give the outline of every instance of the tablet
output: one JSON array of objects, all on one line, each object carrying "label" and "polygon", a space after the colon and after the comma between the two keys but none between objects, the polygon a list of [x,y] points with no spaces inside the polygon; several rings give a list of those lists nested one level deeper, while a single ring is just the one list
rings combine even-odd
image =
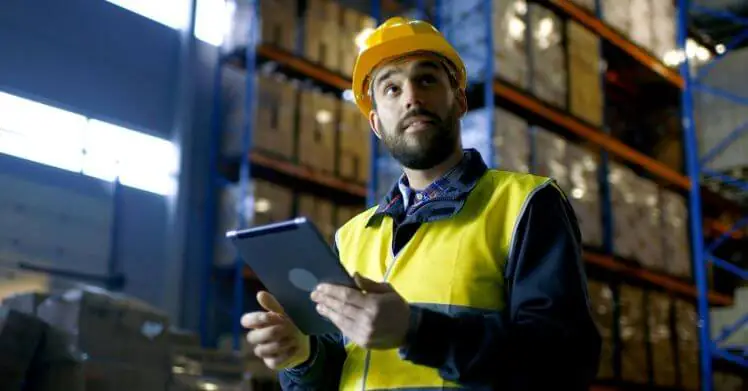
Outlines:
[{"label": "tablet", "polygon": [[315,304],[309,295],[320,282],[356,287],[355,281],[348,273],[314,224],[306,218],[302,217],[291,220],[235,231],[229,231],[226,235],[236,247],[241,258],[253,271],[269,292],[274,295],[291,319],[302,332],[308,335],[316,335],[339,331],[335,325],[316,311]]}]

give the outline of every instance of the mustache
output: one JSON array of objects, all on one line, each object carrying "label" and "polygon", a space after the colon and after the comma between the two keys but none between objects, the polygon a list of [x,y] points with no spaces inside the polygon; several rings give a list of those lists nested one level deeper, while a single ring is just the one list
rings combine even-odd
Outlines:
[{"label": "mustache", "polygon": [[406,129],[405,128],[404,124],[411,118],[419,116],[427,118],[437,124],[441,123],[441,118],[434,113],[422,108],[417,108],[412,110],[405,114],[398,124],[398,129],[402,130]]}]

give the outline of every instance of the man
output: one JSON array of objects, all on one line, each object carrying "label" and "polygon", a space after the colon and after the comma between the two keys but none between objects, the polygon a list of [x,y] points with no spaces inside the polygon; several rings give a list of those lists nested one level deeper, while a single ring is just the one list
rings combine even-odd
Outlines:
[{"label": "man", "polygon": [[551,179],[488,169],[476,150],[462,150],[459,121],[467,110],[465,66],[459,56],[435,28],[424,22],[392,18],[369,35],[354,67],[353,90],[357,105],[368,118],[373,131],[403,167],[404,174],[378,207],[369,209],[346,223],[337,233],[335,247],[342,263],[354,276],[360,289],[322,284],[310,295],[320,313],[339,327],[339,334],[311,338],[301,334],[269,293],[261,292],[257,299],[267,311],[246,314],[242,320],[255,353],[270,367],[280,369],[280,380],[285,390],[428,390],[461,388],[475,390],[587,389],[597,370],[600,339],[590,314],[581,254],[580,235],[574,213],[563,194]]}]

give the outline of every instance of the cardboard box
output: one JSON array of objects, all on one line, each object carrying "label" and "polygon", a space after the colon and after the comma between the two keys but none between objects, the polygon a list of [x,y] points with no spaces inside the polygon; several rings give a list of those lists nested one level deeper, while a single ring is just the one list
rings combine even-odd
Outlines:
[{"label": "cardboard box", "polygon": [[603,110],[599,47],[600,40],[596,35],[574,21],[568,21],[567,26],[567,31],[569,46],[569,61],[570,69],[569,78],[570,92],[569,97],[570,111],[576,116],[596,126],[600,126],[602,122]]},{"label": "cardboard box", "polygon": [[354,217],[365,210],[363,207],[358,207],[342,205],[338,205],[336,209],[336,228],[338,229],[348,222]]},{"label": "cardboard box", "polygon": [[567,108],[567,89],[566,56],[563,41],[563,20],[550,10],[536,4],[529,5],[532,34],[531,48],[532,52],[532,84],[531,92],[540,99],[554,106],[561,108]]},{"label": "cardboard box", "polygon": [[662,293],[650,292],[648,299],[648,316],[649,338],[652,346],[653,380],[656,385],[662,387],[672,387],[676,386],[675,348],[672,343],[672,335],[670,325],[671,301],[668,295]]},{"label": "cardboard box", "polygon": [[528,89],[528,63],[527,42],[525,33],[526,27],[523,19],[528,7],[524,0],[515,0],[505,1],[494,1],[492,9],[494,53],[494,72],[502,79],[522,89]]},{"label": "cardboard box", "polygon": [[536,127],[535,139],[536,151],[535,161],[536,165],[535,170],[535,174],[552,178],[556,181],[563,190],[569,187],[569,178],[568,169],[566,165],[566,149],[568,142],[562,137],[558,135],[540,127]]},{"label": "cardboard box", "polygon": [[318,92],[314,90],[303,90],[301,94],[301,111],[299,140],[299,160],[301,164],[320,171],[332,174],[335,170],[335,141],[337,130],[339,100],[335,96]]},{"label": "cardboard box", "polygon": [[644,295],[641,289],[625,285],[621,285],[620,290],[620,295],[621,309],[619,322],[621,335],[621,351],[622,376],[623,380],[645,385],[648,381],[647,358],[645,324],[647,320],[644,314]]},{"label": "cardboard box", "polygon": [[632,233],[636,236],[636,243],[634,254],[635,259],[644,266],[653,270],[664,271],[665,269],[663,260],[662,241],[659,235],[662,231],[661,227],[660,192],[659,186],[651,180],[636,176],[635,184],[636,214],[638,218],[636,222],[632,221],[631,224]]},{"label": "cardboard box", "polygon": [[568,175],[568,181],[563,188],[574,210],[582,236],[582,242],[587,245],[598,247],[602,246],[602,234],[603,228],[598,177],[599,164],[598,151],[589,150],[580,145],[569,143],[566,147],[565,163]]},{"label": "cardboard box", "polygon": [[501,108],[496,108],[494,115],[495,128],[493,141],[495,152],[495,163],[497,167],[503,170],[515,172],[526,173],[530,171],[530,135],[528,123],[522,118],[508,111]]},{"label": "cardboard box", "polygon": [[38,317],[69,334],[71,342],[87,355],[89,360],[98,361],[112,361],[121,362],[135,368],[158,370],[169,370],[171,366],[171,354],[168,330],[170,326],[168,316],[144,303],[121,295],[94,288],[70,290],[63,295],[47,299],[38,309]]},{"label": "cardboard box", "polygon": [[369,174],[370,158],[370,145],[371,131],[369,126],[368,119],[364,117],[358,108],[352,102],[340,101],[341,109],[341,117],[339,131],[340,139],[339,148],[338,175],[343,178],[351,179],[361,183],[366,183]]},{"label": "cardboard box", "polygon": [[581,7],[589,11],[593,14],[595,14],[596,8],[595,3],[597,2],[594,0],[571,0],[572,2]]},{"label": "cardboard box", "polygon": [[347,8],[342,10],[342,22],[340,36],[340,72],[347,77],[352,77],[353,68],[358,54],[358,48],[356,41],[360,34],[373,30],[376,26],[376,21],[371,17],[356,10]]},{"label": "cardboard box", "polygon": [[301,194],[298,198],[298,215],[311,219],[320,231],[320,232],[332,245],[336,228],[333,212],[333,204],[328,200],[308,194]]},{"label": "cardboard box", "polygon": [[341,10],[340,6],[335,0],[308,0],[304,18],[304,53],[307,58],[312,61],[322,65],[331,70],[335,71],[339,71],[340,67],[340,22],[339,24]]},{"label": "cardboard box", "polygon": [[615,162],[611,162],[608,178],[610,184],[613,219],[613,245],[615,254],[622,257],[632,260],[637,259],[639,233],[637,232],[641,217],[637,205],[637,201],[638,183],[636,174],[627,167]]},{"label": "cardboard box", "polygon": [[662,220],[659,235],[662,245],[662,262],[665,271],[676,276],[688,278],[692,277],[691,247],[690,249],[688,218],[688,210],[685,198],[676,193],[665,189],[661,190],[660,200],[661,216]]},{"label": "cardboard box", "polygon": [[676,49],[676,33],[675,8],[672,2],[664,1],[652,1],[652,12],[653,52],[658,58],[663,59],[666,54]]},{"label": "cardboard box", "polygon": [[[256,81],[256,110],[252,130],[252,150],[256,150],[285,159],[293,159],[294,125],[295,116],[297,105],[297,88],[295,84],[282,78],[278,75],[258,74]],[[223,113],[222,151],[225,156],[237,157],[243,152],[243,136],[245,131],[244,124],[246,109],[246,81],[244,72],[227,66],[223,71],[224,85],[222,101]]]},{"label": "cardboard box", "polygon": [[[224,187],[221,192],[218,215],[214,261],[218,265],[230,265],[234,263],[237,255],[234,246],[224,237],[227,231],[236,229],[241,226],[248,227],[285,220],[291,218],[293,207],[293,194],[290,189],[265,181],[257,179],[253,179],[247,189],[242,202],[240,198],[240,190],[239,183]],[[240,224],[239,215],[240,202],[244,203],[244,221]]]},{"label": "cardboard box", "polygon": [[[297,0],[261,0],[260,5],[260,16],[261,26],[258,32],[261,43],[274,46],[290,52],[296,52],[298,31],[297,14]],[[247,1],[237,1],[232,23],[225,43],[228,48],[242,48],[247,46],[249,35],[249,24],[253,18],[251,6]]]},{"label": "cardboard box", "polygon": [[27,292],[25,293],[14,294],[5,298],[2,302],[2,306],[8,309],[17,311],[26,314],[34,315],[39,305],[50,296],[48,293],[36,292]]},{"label": "cardboard box", "polygon": [[613,342],[614,338],[613,331],[614,321],[613,311],[614,307],[612,291],[607,283],[597,281],[590,279],[588,285],[592,315],[600,333],[602,341],[601,351],[597,376],[598,379],[610,379],[614,377],[613,360],[614,355]]}]

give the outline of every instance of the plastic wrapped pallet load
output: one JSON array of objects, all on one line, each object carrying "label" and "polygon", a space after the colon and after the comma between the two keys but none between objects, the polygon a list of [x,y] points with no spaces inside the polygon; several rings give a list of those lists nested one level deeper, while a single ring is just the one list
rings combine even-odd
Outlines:
[{"label": "plastic wrapped pallet load", "polygon": [[654,44],[653,18],[652,7],[654,2],[662,2],[662,0],[630,0],[629,14],[630,26],[629,32],[631,40],[648,51],[652,51]]},{"label": "plastic wrapped pallet load", "polygon": [[655,385],[662,387],[674,387],[676,384],[675,351],[672,342],[672,336],[670,324],[671,304],[672,302],[667,294],[651,292],[648,299],[648,318],[649,336],[652,347],[653,376]]},{"label": "plastic wrapped pallet load", "polygon": [[634,257],[639,263],[645,267],[653,270],[664,271],[662,247],[662,242],[658,234],[661,233],[661,211],[659,205],[660,192],[659,187],[655,183],[648,179],[637,176],[633,178],[635,193],[635,206],[637,219],[630,228],[632,230],[631,234],[635,236],[636,244],[634,248]]},{"label": "plastic wrapped pallet load", "polygon": [[629,32],[631,27],[631,16],[629,11],[631,2],[631,0],[601,0],[601,6],[603,10],[603,18],[605,22],[626,37],[630,36]]},{"label": "plastic wrapped pallet load", "polygon": [[688,278],[692,276],[691,256],[688,227],[688,211],[685,198],[677,193],[667,190],[662,190],[660,202],[661,202],[662,229],[660,230],[663,255],[663,261],[665,269],[668,273],[676,276]]},{"label": "plastic wrapped pallet load", "polygon": [[529,172],[530,155],[529,132],[528,125],[526,121],[520,117],[508,111],[501,108],[496,108],[494,116],[495,129],[493,142],[495,153],[494,152],[496,166],[500,169],[507,171],[525,173]]},{"label": "plastic wrapped pallet load", "polygon": [[532,79],[531,92],[540,99],[556,107],[566,108],[567,84],[566,61],[566,54],[563,42],[563,20],[550,10],[536,4],[530,4],[530,24],[532,31],[531,49],[532,53]]},{"label": "plastic wrapped pallet load", "polygon": [[593,317],[601,336],[602,341],[597,378],[602,379],[610,379],[614,377],[613,361],[614,353],[614,315],[613,311],[614,305],[612,291],[607,283],[597,281],[590,279],[588,282],[588,287],[591,304],[591,308]]},{"label": "plastic wrapped pallet load", "polygon": [[639,223],[639,216],[637,215],[636,200],[636,174],[626,167],[613,161],[610,166],[610,170],[608,178],[611,188],[611,199],[613,219],[613,245],[615,254],[622,257],[630,259],[634,259],[637,251],[637,239],[636,228]]},{"label": "plastic wrapped pallet load", "polygon": [[675,303],[675,309],[676,318],[675,320],[678,344],[678,352],[680,368],[680,386],[687,390],[698,390],[700,385],[699,366],[699,338],[697,330],[698,319],[696,310],[694,304],[678,299]]},{"label": "plastic wrapped pallet load", "polygon": [[647,338],[645,331],[645,327],[646,318],[644,315],[644,295],[641,289],[625,285],[621,285],[620,294],[621,309],[619,322],[621,335],[621,370],[623,380],[641,384],[647,383],[648,379],[646,342]]},{"label": "plastic wrapped pallet load", "polygon": [[528,11],[528,5],[525,0],[508,1],[504,0],[494,0],[492,9],[494,54],[494,70],[500,78],[522,89],[528,89],[528,55],[525,34],[526,26],[524,18]]}]

